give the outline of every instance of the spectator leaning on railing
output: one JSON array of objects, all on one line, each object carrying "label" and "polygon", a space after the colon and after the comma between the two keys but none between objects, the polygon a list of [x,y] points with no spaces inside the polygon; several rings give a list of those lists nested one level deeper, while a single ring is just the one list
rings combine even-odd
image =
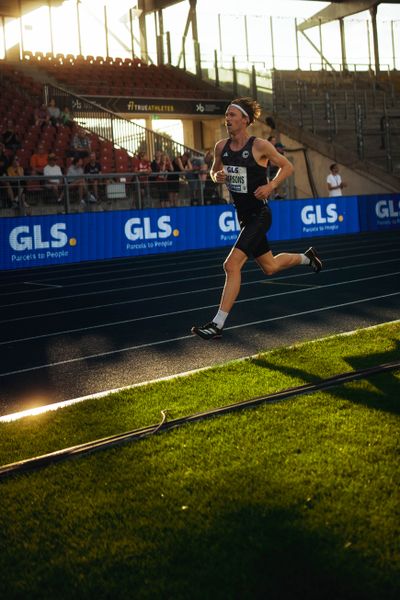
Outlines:
[{"label": "spectator leaning on railing", "polygon": [[[95,152],[91,152],[90,155],[89,160],[86,164],[84,168],[84,173],[91,175],[97,175],[101,173],[102,169],[101,164],[97,160]],[[91,178],[87,180],[88,189],[90,189],[95,200],[99,201],[99,187],[98,183],[99,183],[98,179]]]},{"label": "spectator leaning on railing", "polygon": [[171,161],[166,153],[160,151],[156,151],[154,159],[151,163],[151,167],[153,174],[151,178],[153,189],[156,189],[159,202],[161,207],[168,207],[169,205],[168,173],[172,171]]},{"label": "spectator leaning on railing", "polygon": [[57,158],[54,153],[50,153],[48,157],[48,164],[44,168],[43,175],[50,178],[45,182],[45,187],[53,192],[56,198],[58,203],[61,203],[63,199],[64,193],[62,181],[62,176],[63,174],[60,166],[56,162]]},{"label": "spectator leaning on railing", "polygon": [[140,192],[143,199],[149,199],[148,180],[148,176],[152,173],[151,167],[151,163],[148,159],[143,151],[139,151],[137,156],[132,159],[132,171],[139,174]]},{"label": "spectator leaning on railing", "polygon": [[[83,162],[81,158],[75,157],[77,158],[73,158],[72,162],[67,171],[68,180],[68,184],[70,189],[78,189],[78,193],[80,204],[85,207],[86,202],[94,202],[97,200],[89,194],[85,179],[84,177]],[[84,198],[85,195],[86,201]]]},{"label": "spectator leaning on railing", "polygon": [[23,167],[19,164],[19,160],[17,156],[14,156],[10,165],[7,170],[7,176],[15,178],[15,183],[14,181],[9,184],[9,190],[11,193],[12,207],[22,209],[30,207],[25,200],[24,183],[17,178],[24,177],[24,171]]}]

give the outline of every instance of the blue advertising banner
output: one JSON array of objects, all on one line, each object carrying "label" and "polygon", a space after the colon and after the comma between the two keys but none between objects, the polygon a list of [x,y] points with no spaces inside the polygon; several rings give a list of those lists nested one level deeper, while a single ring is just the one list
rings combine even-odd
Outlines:
[{"label": "blue advertising banner", "polygon": [[273,227],[268,237],[272,240],[292,239],[354,233],[359,231],[358,198],[354,196],[350,197],[326,198],[300,200],[294,201],[290,200],[271,203],[273,212]]},{"label": "blue advertising banner", "polygon": [[400,226],[400,194],[388,194],[377,196],[359,196],[360,231],[382,231],[399,228]]},{"label": "blue advertising banner", "polygon": [[[209,206],[87,213],[68,215],[50,215],[0,219],[0,270],[13,269],[142,255],[229,246],[236,240],[239,228],[233,205],[226,204]],[[358,197],[342,197],[311,200],[292,200],[271,202],[273,222],[268,238],[272,241],[360,232]],[[386,198],[386,204],[379,204],[382,213],[396,210]],[[379,203],[379,198],[373,197]]]}]

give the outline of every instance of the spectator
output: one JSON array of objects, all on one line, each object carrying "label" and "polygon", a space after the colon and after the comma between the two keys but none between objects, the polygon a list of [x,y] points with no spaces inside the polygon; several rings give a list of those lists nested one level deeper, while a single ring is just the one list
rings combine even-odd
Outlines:
[{"label": "spectator", "polygon": [[84,177],[83,160],[78,157],[74,157],[72,162],[67,171],[68,180],[69,188],[78,190],[79,200],[81,205],[86,205],[86,202],[83,197],[85,195],[86,199],[89,200],[88,195],[88,191]]},{"label": "spectator", "polygon": [[156,150],[155,157],[151,163],[151,171],[155,174],[152,179],[156,188],[161,207],[168,207],[169,205],[168,173],[172,171],[172,165],[168,155],[166,153]]},{"label": "spectator", "polygon": [[219,187],[215,185],[215,184],[211,178],[210,173],[214,155],[212,149],[207,149],[204,156],[204,163],[205,175],[201,175],[204,177],[204,183],[203,194],[204,204],[208,205],[213,204],[217,204],[221,202],[221,198],[219,194]]},{"label": "spectator", "polygon": [[78,127],[76,132],[72,139],[71,154],[74,158],[79,158],[83,159],[88,157],[91,151],[91,146],[89,138],[82,127]]},{"label": "spectator", "polygon": [[56,155],[53,153],[48,154],[48,164],[44,167],[43,174],[47,177],[49,177],[45,184],[46,188],[52,191],[57,200],[57,203],[61,203],[63,199],[64,195],[64,191],[61,177],[63,174],[60,166],[56,163],[57,159]]},{"label": "spectator", "polygon": [[49,115],[49,121],[53,126],[57,127],[60,125],[61,119],[61,113],[60,109],[56,106],[56,103],[54,98],[52,98],[49,103],[47,107],[48,117]]},{"label": "spectator", "polygon": [[30,160],[31,174],[34,175],[43,175],[44,168],[48,163],[48,155],[43,144],[39,142],[38,150],[32,155]]},{"label": "spectator", "polygon": [[[84,174],[95,175],[101,174],[102,170],[101,164],[97,161],[95,152],[91,152],[89,158],[89,163],[88,161],[84,168]],[[91,189],[91,201],[99,201],[99,196],[98,187],[99,179],[91,178],[87,180],[87,184],[90,191]]]},{"label": "spectator", "polygon": [[[186,151],[180,156],[175,157],[172,163],[174,173],[172,181],[174,182],[176,188],[171,188],[175,194],[175,201],[173,205],[177,205],[178,201],[179,188],[179,184],[180,174],[184,175],[189,182],[189,185],[192,180],[191,176],[193,168],[191,160],[191,155],[189,151]],[[192,188],[190,188],[190,195],[192,200]]]},{"label": "spectator", "polygon": [[[20,208],[21,210],[25,208],[29,208],[29,205],[26,203],[23,182],[17,178],[15,182],[10,183],[8,187],[9,191],[10,199],[14,208]],[[23,177],[24,175],[24,169],[19,163],[18,157],[14,156],[10,165],[7,170],[7,175],[14,178]]]},{"label": "spectator", "polygon": [[269,116],[265,118],[265,122],[268,127],[269,127],[271,132],[275,130],[276,129],[276,125],[274,119],[270,116]]},{"label": "spectator", "polygon": [[14,122],[11,120],[7,120],[7,128],[2,134],[1,139],[2,137],[2,142],[7,150],[10,150],[14,155],[17,150],[21,148],[21,140],[16,132]]},{"label": "spectator", "polygon": [[132,169],[134,173],[140,174],[139,179],[140,189],[140,193],[141,197],[145,199],[149,199],[148,180],[148,176],[152,173],[151,166],[151,162],[147,158],[144,151],[139,151],[136,157],[132,158]]},{"label": "spectator", "polygon": [[66,126],[72,128],[74,124],[73,116],[68,107],[65,107],[61,112],[60,117],[60,121],[61,125]]},{"label": "spectator", "polygon": [[205,183],[207,176],[207,166],[205,162],[204,157],[200,156],[196,156],[191,159],[193,169],[192,174],[192,179],[188,181],[191,188],[191,205],[198,205],[204,202],[204,191]]},{"label": "spectator", "polygon": [[[269,181],[273,180],[276,176],[280,168],[271,161],[269,161],[267,167],[267,176]],[[284,147],[281,143],[277,141],[277,137],[274,135],[268,136],[268,141],[272,144],[279,153],[280,154],[284,155]],[[270,196],[271,199],[284,199],[284,194],[279,193],[279,189],[276,189]]]},{"label": "spectator", "polygon": [[342,196],[342,189],[348,185],[343,182],[340,174],[339,173],[339,169],[338,164],[334,163],[330,165],[330,173],[327,177],[327,184],[329,193],[329,197],[335,197]]},{"label": "spectator", "polygon": [[49,122],[49,113],[48,115],[47,107],[45,103],[43,103],[35,109],[34,113],[35,125],[40,127],[42,130]]},{"label": "spectator", "polygon": [[4,144],[0,142],[0,176],[6,175],[7,171],[7,169],[10,164],[9,158],[5,152],[5,148]]},{"label": "spectator", "polygon": [[[5,150],[4,144],[0,142],[0,177],[7,176],[7,170],[10,164],[7,156]],[[8,182],[0,181],[0,190],[7,190],[7,199],[11,199],[10,202],[12,202],[13,198],[11,189],[9,190],[10,186]]]},{"label": "spectator", "polygon": [[210,170],[213,162],[213,150],[209,148],[208,148],[205,153],[204,158],[204,162],[206,166],[208,171]]}]

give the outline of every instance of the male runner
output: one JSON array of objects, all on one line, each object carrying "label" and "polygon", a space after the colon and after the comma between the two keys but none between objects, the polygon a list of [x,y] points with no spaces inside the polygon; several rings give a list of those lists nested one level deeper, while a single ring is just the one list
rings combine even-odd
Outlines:
[{"label": "male runner", "polygon": [[[240,290],[241,280],[241,270],[249,257],[253,257],[267,276],[296,265],[309,265],[317,273],[322,269],[322,263],[312,246],[303,254],[283,253],[273,256],[266,235],[271,225],[271,212],[268,202],[268,197],[293,171],[292,164],[267,141],[260,138],[249,136],[247,129],[261,113],[261,106],[249,97],[234,99],[225,111],[225,124],[229,137],[216,142],[214,153],[214,158],[210,173],[212,180],[216,183],[225,183],[230,191],[236,209],[241,231],[232,249],[224,263],[226,278],[218,311],[212,321],[203,326],[193,326],[191,331],[204,339],[209,340],[220,337],[227,317],[234,304]],[[266,168],[269,160],[280,168],[272,181],[267,181]]]}]

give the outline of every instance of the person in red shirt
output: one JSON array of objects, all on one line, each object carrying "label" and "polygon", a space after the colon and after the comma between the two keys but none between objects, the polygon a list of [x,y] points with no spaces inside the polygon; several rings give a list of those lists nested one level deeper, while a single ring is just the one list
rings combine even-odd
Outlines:
[{"label": "person in red shirt", "polygon": [[148,181],[148,177],[152,172],[151,166],[151,162],[146,158],[145,152],[141,151],[142,152],[138,152],[137,156],[132,159],[132,171],[139,174],[140,191],[140,195],[139,206],[141,205],[140,200],[144,201],[148,201],[150,197],[149,194]]}]

